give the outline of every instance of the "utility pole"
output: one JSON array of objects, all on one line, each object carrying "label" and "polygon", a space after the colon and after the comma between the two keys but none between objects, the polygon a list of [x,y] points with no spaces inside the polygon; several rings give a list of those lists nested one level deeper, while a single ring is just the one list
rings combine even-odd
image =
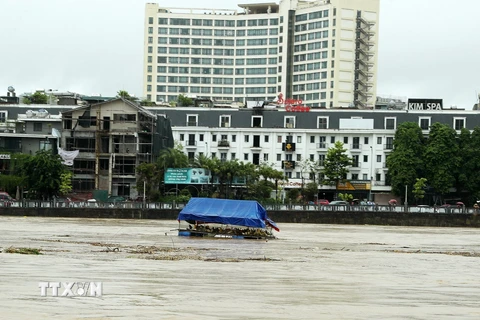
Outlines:
[{"label": "utility pole", "polygon": [[404,204],[405,208],[405,212],[408,212],[408,185],[405,185],[405,202]]}]

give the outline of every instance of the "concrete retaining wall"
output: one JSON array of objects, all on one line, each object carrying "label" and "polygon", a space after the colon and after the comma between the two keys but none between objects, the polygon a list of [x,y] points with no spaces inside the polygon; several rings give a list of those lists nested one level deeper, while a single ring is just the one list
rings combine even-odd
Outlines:
[{"label": "concrete retaining wall", "polygon": [[[410,213],[360,211],[350,212],[302,211],[269,211],[268,214],[271,219],[278,223],[306,223],[329,224],[344,224],[361,225],[366,224],[375,225],[420,226],[445,227],[472,227],[476,228],[480,227],[480,215],[472,214],[454,214]],[[95,218],[136,219],[149,219],[176,220],[179,210],[175,209],[125,209],[111,208],[107,209],[103,208],[0,208],[0,216],[27,216],[50,217]]]}]

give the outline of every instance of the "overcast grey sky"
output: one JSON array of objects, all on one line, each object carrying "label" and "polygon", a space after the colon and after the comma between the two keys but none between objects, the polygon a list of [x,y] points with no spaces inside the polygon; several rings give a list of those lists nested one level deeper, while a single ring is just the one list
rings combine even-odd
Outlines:
[{"label": "overcast grey sky", "polygon": [[[147,1],[141,0],[0,0],[0,34],[2,43],[0,51],[0,94],[4,95],[9,84],[14,86],[18,94],[42,88],[91,94],[115,95],[118,90],[123,89],[138,96],[142,96],[143,39],[144,7]],[[444,106],[456,105],[460,108],[471,109],[480,90],[480,0],[380,0],[380,34],[377,91],[379,95],[419,98],[444,98]],[[162,0],[164,6],[236,9],[238,3],[265,2],[246,0]]]}]

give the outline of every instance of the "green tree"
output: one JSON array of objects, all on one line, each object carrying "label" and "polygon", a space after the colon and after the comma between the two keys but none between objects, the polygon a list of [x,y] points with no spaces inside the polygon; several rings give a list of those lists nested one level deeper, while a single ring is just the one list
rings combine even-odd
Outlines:
[{"label": "green tree", "polygon": [[[168,168],[189,168],[189,161],[187,155],[183,152],[183,148],[180,144],[176,144],[174,148],[168,148],[161,151],[159,156],[156,162],[156,166],[158,170],[158,174],[160,175],[160,180],[162,183],[165,191],[164,175]],[[142,188],[143,191],[143,185]]]},{"label": "green tree", "polygon": [[416,200],[417,204],[419,199],[423,199],[425,195],[426,181],[428,180],[424,178],[417,178],[412,191],[413,195]]},{"label": "green tree", "polygon": [[323,172],[325,177],[331,182],[335,182],[335,187],[337,191],[338,185],[340,181],[344,180],[346,176],[349,171],[348,167],[353,164],[353,160],[347,155],[346,150],[343,143],[338,140],[333,147],[328,149],[325,159]]},{"label": "green tree", "polygon": [[159,156],[157,160],[158,167],[162,169],[173,168],[184,168],[189,167],[189,162],[188,158],[185,154],[181,145],[177,144],[174,148],[168,148],[161,151]]},{"label": "green tree", "polygon": [[23,98],[23,103],[26,104],[47,104],[48,100],[48,96],[45,93],[38,91],[34,93]]},{"label": "green tree", "polygon": [[214,186],[213,181],[213,175],[216,169],[217,169],[216,165],[216,161],[208,157],[203,154],[198,154],[200,155],[195,156],[192,166],[196,168],[202,168],[207,170],[206,174],[210,174],[210,182],[209,191],[208,193],[210,197],[213,193]]},{"label": "green tree", "polygon": [[140,101],[140,105],[143,106],[155,106],[156,104],[156,103],[147,99],[143,99]]},{"label": "green tree", "polygon": [[306,199],[307,200],[315,200],[315,199],[318,194],[318,184],[314,182],[311,182],[307,183],[303,191],[304,195],[304,196]]},{"label": "green tree", "polygon": [[404,122],[398,126],[393,143],[394,148],[391,154],[387,157],[386,162],[388,170],[388,175],[392,188],[392,193],[399,196],[404,195],[405,186],[407,185],[410,192],[417,178],[424,174],[423,153],[424,155],[425,142],[422,131],[418,124],[413,122]]},{"label": "green tree", "polygon": [[60,176],[60,185],[59,192],[61,195],[65,195],[71,192],[72,190],[72,181],[73,173],[70,171],[65,170]]},{"label": "green tree", "polygon": [[339,199],[345,201],[349,202],[349,203],[354,199],[352,194],[344,193],[339,193],[338,196]]},{"label": "green tree", "polygon": [[54,154],[49,150],[41,150],[36,153],[36,155],[30,158],[24,163],[23,170],[23,175],[26,179],[26,183],[29,190],[29,194],[35,194],[37,198],[49,199],[53,196],[59,194],[62,184],[62,176],[67,170],[65,166],[62,163],[60,156]]},{"label": "green tree", "polygon": [[145,193],[145,196],[149,199],[153,200],[157,200],[154,195],[158,189],[163,176],[162,171],[156,163],[141,163],[136,169],[138,175],[136,188],[141,194]]},{"label": "green tree", "polygon": [[128,93],[128,91],[124,90],[119,90],[117,93],[117,97],[132,101],[133,102],[139,101],[138,100],[138,98],[133,96]]},{"label": "green tree", "polygon": [[178,105],[181,106],[190,106],[194,105],[194,100],[182,94],[180,94],[177,99]]},{"label": "green tree", "polygon": [[450,191],[450,189],[456,185],[456,174],[458,170],[461,158],[459,156],[459,151],[456,139],[456,131],[448,126],[437,122],[432,125],[425,149],[424,155],[425,171],[425,177],[428,181],[430,186],[433,187],[437,195],[443,196]]},{"label": "green tree", "polygon": [[279,192],[278,183],[280,181],[286,181],[287,179],[283,171],[277,170],[273,168],[274,164],[264,163],[263,163],[258,166],[257,171],[259,176],[264,178],[266,182],[268,180],[273,180],[274,182],[274,189],[276,192],[276,199],[274,200],[278,201],[278,196]]},{"label": "green tree", "polygon": [[456,189],[459,194],[464,192],[464,197],[469,203],[473,203],[480,198],[480,175],[471,173],[476,172],[480,172],[480,161],[478,161],[478,156],[480,153],[480,127],[475,127],[471,133],[468,129],[462,129],[458,138],[459,154],[463,160],[460,161],[461,165],[458,169],[458,172]]}]

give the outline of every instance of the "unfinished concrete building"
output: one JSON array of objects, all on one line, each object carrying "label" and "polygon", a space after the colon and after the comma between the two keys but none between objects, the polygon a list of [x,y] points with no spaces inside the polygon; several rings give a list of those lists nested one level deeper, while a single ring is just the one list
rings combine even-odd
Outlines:
[{"label": "unfinished concrete building", "polygon": [[138,197],[136,168],[139,164],[155,162],[162,148],[173,147],[173,138],[169,121],[164,115],[154,114],[133,102],[122,98],[112,100],[77,108],[62,113],[62,122],[63,126],[61,148],[67,151],[79,151],[72,168],[74,175],[72,183],[74,192],[90,192],[94,190],[106,190],[111,195],[134,199]]}]

